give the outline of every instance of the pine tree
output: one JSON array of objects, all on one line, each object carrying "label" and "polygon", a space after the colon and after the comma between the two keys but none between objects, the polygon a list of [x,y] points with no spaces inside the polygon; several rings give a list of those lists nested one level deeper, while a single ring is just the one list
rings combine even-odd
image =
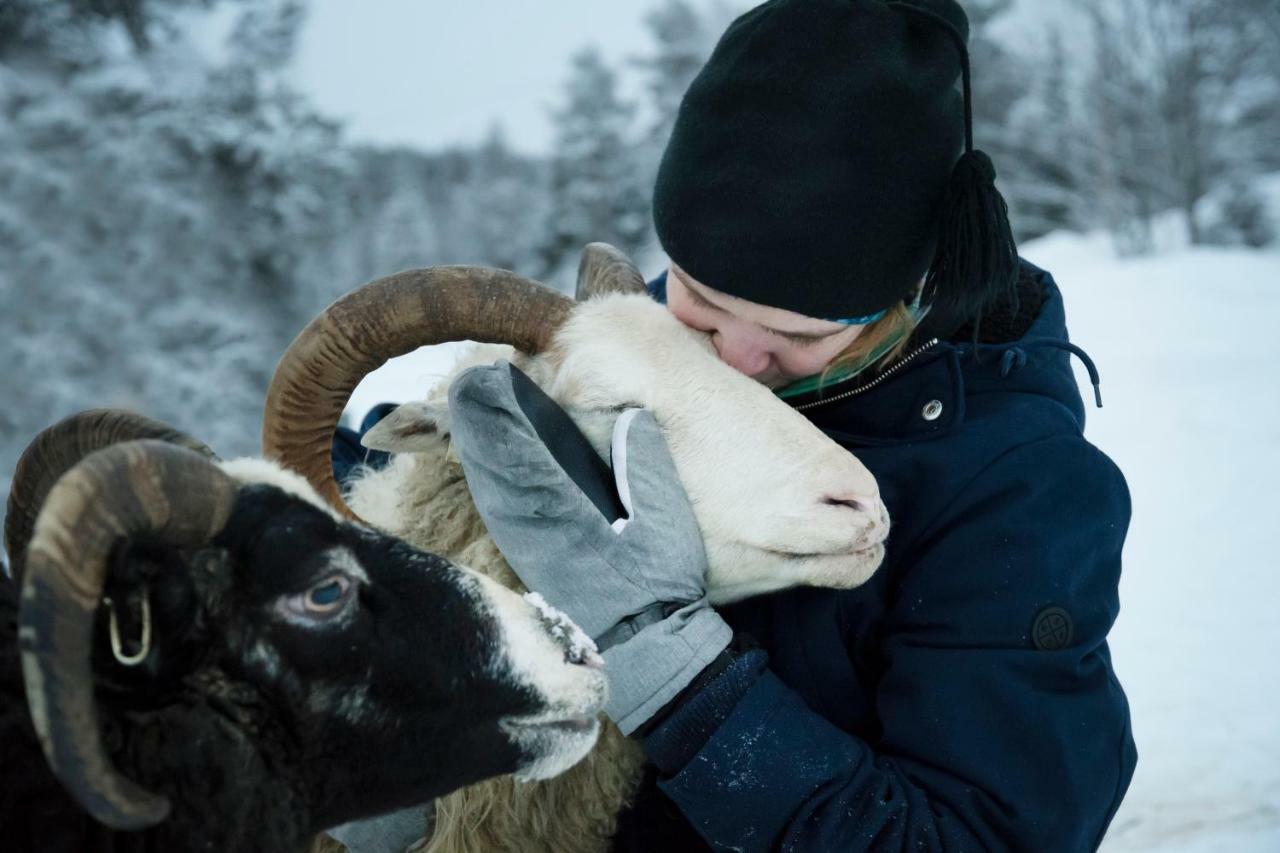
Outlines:
[{"label": "pine tree", "polygon": [[1135,48],[1143,38],[1138,0],[1084,0],[1093,43],[1093,61],[1089,71],[1085,99],[1092,107],[1092,127],[1086,146],[1086,173],[1090,179],[1089,191],[1095,200],[1100,221],[1085,223],[1090,226],[1104,225],[1114,235],[1118,250],[1125,254],[1144,253],[1153,247],[1152,218],[1171,203],[1160,122],[1151,107],[1157,94],[1143,64],[1135,57]]},{"label": "pine tree", "polygon": [[1209,194],[1259,170],[1274,150],[1274,134],[1280,127],[1280,84],[1271,29],[1277,26],[1275,6],[1253,0],[1079,0],[1091,19],[1096,48],[1090,99],[1097,107],[1095,164],[1110,181],[1098,188],[1111,196],[1113,212],[1147,218],[1166,208],[1181,209],[1191,244],[1206,239],[1199,204]]},{"label": "pine tree", "polygon": [[542,249],[543,267],[549,275],[576,261],[581,250],[588,242],[606,241],[631,254],[641,247],[648,229],[649,188],[642,176],[634,147],[630,144],[635,106],[619,97],[615,75],[596,50],[588,48],[574,56],[564,106],[555,113],[556,143],[550,166],[550,213]]},{"label": "pine tree", "polygon": [[969,50],[972,74],[975,145],[992,153],[999,164],[1007,129],[1014,107],[1030,90],[1028,67],[1025,60],[1010,51],[992,35],[992,27],[1012,8],[1013,0],[970,0],[963,5],[970,24]]},{"label": "pine tree", "polygon": [[467,178],[457,186],[455,201],[457,214],[477,246],[476,262],[533,275],[541,273],[540,243],[549,214],[549,203],[544,168],[514,153],[508,146],[501,126],[495,125],[482,145],[471,155]]},{"label": "pine tree", "polygon": [[671,133],[679,106],[684,94],[710,54],[716,34],[711,33],[700,15],[688,0],[665,0],[664,4],[646,15],[645,22],[654,43],[652,54],[632,61],[645,77],[653,119],[647,134],[649,142],[657,147],[664,146]]},{"label": "pine tree", "polygon": [[969,50],[971,69],[975,146],[991,154],[998,171],[998,185],[1011,207],[1011,223],[1019,239],[1034,235],[1044,226],[1031,215],[1040,202],[1034,197],[1041,189],[1041,176],[1031,170],[1014,124],[1020,106],[1030,93],[1032,74],[1025,60],[1005,47],[992,33],[993,28],[1012,7],[1012,0],[972,0],[964,5],[970,24]]},{"label": "pine tree", "polygon": [[1007,131],[1012,148],[1010,157],[1001,166],[1014,223],[1021,239],[1034,238],[1058,229],[1083,230],[1089,210],[1083,197],[1079,123],[1073,99],[1073,88],[1068,57],[1061,32],[1054,27],[1048,32],[1044,63],[1035,70],[1032,90],[1019,103],[1011,114]]},{"label": "pine tree", "polygon": [[42,2],[37,16],[24,18],[2,50],[21,59],[21,69],[0,63],[0,282],[0,312],[13,334],[0,337],[0,360],[11,367],[11,380],[0,392],[9,403],[0,437],[0,491],[7,484],[15,455],[36,431],[76,409],[97,405],[133,407],[192,431],[228,454],[251,452],[271,365],[304,319],[300,302],[339,291],[324,264],[335,235],[345,231],[347,213],[334,190],[343,186],[346,166],[335,129],[288,88],[279,72],[299,20],[286,1],[256,0],[247,10],[282,26],[265,42],[260,31],[232,46],[226,64],[215,66],[191,48],[171,17],[189,3],[156,1],[118,8],[142,14],[141,33],[123,53],[113,32],[125,24],[101,7]]}]

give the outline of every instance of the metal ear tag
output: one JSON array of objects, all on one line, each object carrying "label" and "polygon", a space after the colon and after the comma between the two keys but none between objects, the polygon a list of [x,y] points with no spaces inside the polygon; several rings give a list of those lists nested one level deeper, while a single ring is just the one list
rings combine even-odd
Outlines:
[{"label": "metal ear tag", "polygon": [[113,655],[120,664],[127,667],[137,666],[145,660],[149,653],[151,644],[151,617],[148,591],[144,585],[141,612],[142,620],[141,635],[137,643],[139,650],[131,655],[125,653],[119,630],[118,618],[114,603],[111,598],[105,597],[103,601],[109,610],[109,635]]}]

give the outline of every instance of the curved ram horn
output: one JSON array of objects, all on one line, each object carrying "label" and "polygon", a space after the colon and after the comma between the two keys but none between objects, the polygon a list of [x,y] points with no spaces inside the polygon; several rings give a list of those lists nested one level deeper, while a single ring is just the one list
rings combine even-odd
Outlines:
[{"label": "curved ram horn", "polygon": [[144,789],[120,774],[109,761],[100,739],[91,666],[94,618],[103,593],[112,547],[121,540],[143,538],[153,543],[186,548],[206,544],[225,527],[235,498],[236,484],[202,454],[169,443],[148,440],[117,444],[87,456],[54,484],[37,518],[28,552],[19,613],[19,637],[23,672],[31,718],[50,768],[78,803],[97,820],[117,830],[139,830],[163,821],[169,811],[168,799]]},{"label": "curved ram horn", "polygon": [[588,245],[584,250],[579,265],[575,298],[580,302],[599,295],[613,293],[646,293],[645,279],[626,255],[608,243],[596,242]]},{"label": "curved ram horn", "polygon": [[21,581],[26,549],[36,517],[54,483],[68,470],[92,452],[121,442],[142,439],[154,439],[188,448],[214,460],[216,455],[203,443],[163,423],[133,412],[114,409],[94,409],[71,415],[37,434],[24,451],[17,464],[8,501],[4,531],[5,544],[14,580]]},{"label": "curved ram horn", "polygon": [[423,346],[465,340],[508,344],[528,353],[543,352],[575,303],[560,293],[508,271],[480,267],[446,266],[404,272],[370,283],[335,301],[300,333],[282,357],[268,391],[263,428],[263,454],[304,476],[328,502],[352,518],[356,517],[344,503],[332,472],[331,451],[334,430],[350,394],[365,376],[391,359]]}]

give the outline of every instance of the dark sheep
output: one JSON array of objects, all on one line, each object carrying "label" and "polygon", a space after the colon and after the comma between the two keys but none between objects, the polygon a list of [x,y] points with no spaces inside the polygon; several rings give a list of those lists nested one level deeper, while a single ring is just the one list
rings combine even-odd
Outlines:
[{"label": "dark sheep", "polygon": [[0,790],[0,838],[6,851],[301,851],[324,828],[420,803],[486,777],[507,773],[545,779],[582,758],[595,741],[605,686],[600,661],[590,644],[558,616],[442,559],[337,516],[300,478],[260,459],[219,463],[198,444],[138,416],[93,411],[59,425],[36,440],[19,466],[5,530],[15,580],[0,582],[0,756],[6,779]]}]

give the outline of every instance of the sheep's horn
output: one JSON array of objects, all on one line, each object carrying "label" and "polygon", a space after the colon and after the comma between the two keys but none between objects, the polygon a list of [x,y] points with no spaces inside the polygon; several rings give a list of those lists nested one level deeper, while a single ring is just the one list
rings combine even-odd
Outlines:
[{"label": "sheep's horn", "polygon": [[304,475],[328,502],[355,518],[343,500],[332,473],[331,450],[334,430],[350,394],[363,378],[391,358],[409,353],[421,346],[464,340],[509,344],[527,353],[543,352],[575,303],[547,287],[507,271],[487,268],[445,266],[404,272],[368,284],[334,302],[299,334],[282,357],[268,391],[263,424],[263,454]]},{"label": "sheep's horn", "polygon": [[204,545],[225,527],[237,492],[234,481],[201,454],[159,440],[120,443],[87,456],[54,484],[36,520],[28,553],[19,614],[19,641],[28,704],[35,729],[50,768],[78,803],[97,820],[116,830],[137,830],[157,824],[169,814],[169,800],[135,784],[113,767],[100,740],[91,661],[94,619],[106,580],[108,560],[115,544],[123,540],[144,539],[150,543],[186,548]]},{"label": "sheep's horn", "polygon": [[580,302],[599,295],[614,293],[644,293],[646,289],[644,278],[628,257],[618,249],[606,243],[596,242],[588,245],[583,252],[579,265],[576,290],[576,300]]},{"label": "sheep's horn", "polygon": [[189,448],[209,458],[216,458],[213,452],[201,442],[163,423],[133,412],[113,409],[96,409],[73,414],[40,432],[25,449],[17,464],[7,506],[4,534],[13,579],[21,581],[26,549],[36,517],[51,487],[68,470],[90,453],[116,443],[140,439],[154,439]]}]

